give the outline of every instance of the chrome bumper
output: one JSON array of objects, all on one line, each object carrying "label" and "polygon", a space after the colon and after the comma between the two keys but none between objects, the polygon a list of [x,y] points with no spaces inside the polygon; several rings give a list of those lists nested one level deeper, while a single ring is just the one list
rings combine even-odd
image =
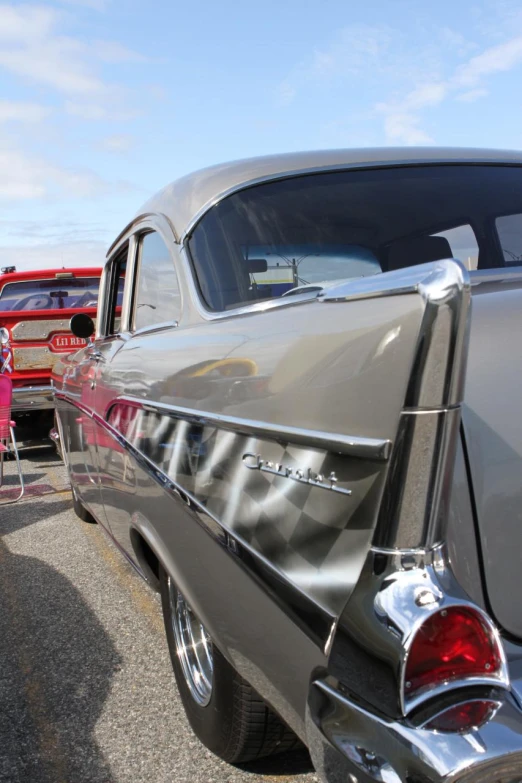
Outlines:
[{"label": "chrome bumper", "polygon": [[49,384],[44,386],[29,386],[13,388],[13,392],[12,413],[26,412],[36,410],[52,409],[54,405],[53,391]]},{"label": "chrome bumper", "polygon": [[522,712],[512,695],[507,692],[498,697],[499,707],[493,717],[484,725],[467,733],[441,733],[398,721],[386,720],[368,712],[349,700],[324,681],[316,681],[311,686],[307,714],[307,728],[308,742],[314,765],[326,783],[401,783],[408,781],[432,783],[517,783],[522,780]]}]

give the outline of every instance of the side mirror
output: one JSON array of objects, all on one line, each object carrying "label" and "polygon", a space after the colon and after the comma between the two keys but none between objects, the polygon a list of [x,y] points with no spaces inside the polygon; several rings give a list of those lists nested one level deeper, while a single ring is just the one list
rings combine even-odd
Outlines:
[{"label": "side mirror", "polygon": [[84,339],[89,339],[94,334],[95,330],[94,322],[90,316],[84,313],[76,313],[70,320],[70,328],[72,333],[77,337]]}]

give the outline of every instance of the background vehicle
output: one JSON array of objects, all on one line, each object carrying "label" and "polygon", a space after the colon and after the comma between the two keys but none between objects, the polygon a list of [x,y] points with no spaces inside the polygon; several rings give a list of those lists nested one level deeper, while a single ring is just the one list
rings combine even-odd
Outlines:
[{"label": "background vehicle", "polygon": [[102,268],[55,269],[19,272],[13,271],[0,275],[0,327],[2,331],[4,351],[3,371],[9,373],[13,382],[13,412],[20,423],[31,423],[33,427],[38,421],[44,431],[49,429],[52,418],[53,401],[50,378],[54,364],[61,355],[75,351],[86,342],[70,333],[69,321],[72,314],[81,310],[94,318],[96,313],[99,285]]},{"label": "background vehicle", "polygon": [[[60,433],[79,516],[101,522],[141,575],[161,592],[166,631],[179,690],[193,729],[206,745],[227,761],[239,762],[293,746],[296,736],[308,746],[317,769],[327,783],[515,783],[522,775],[522,622],[517,599],[520,583],[522,429],[519,408],[522,344],[518,336],[522,291],[522,154],[473,150],[389,149],[294,154],[223,165],[175,182],[147,203],[109,250],[93,343],[54,367]],[[267,249],[298,248],[311,264],[306,276],[297,259],[284,283],[266,261]],[[77,337],[93,336],[95,326],[81,313],[71,323]],[[126,279],[120,323],[116,320],[120,279]],[[292,287],[314,283],[313,289],[284,296]]]}]

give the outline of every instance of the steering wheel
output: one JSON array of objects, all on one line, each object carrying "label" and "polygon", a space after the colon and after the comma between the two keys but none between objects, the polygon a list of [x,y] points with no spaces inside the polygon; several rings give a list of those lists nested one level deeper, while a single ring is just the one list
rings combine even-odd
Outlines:
[{"label": "steering wheel", "polygon": [[[20,310],[33,310],[54,309],[53,300],[49,295],[43,294],[31,294],[18,301],[13,309]],[[35,302],[35,305],[28,307],[30,302]]]}]

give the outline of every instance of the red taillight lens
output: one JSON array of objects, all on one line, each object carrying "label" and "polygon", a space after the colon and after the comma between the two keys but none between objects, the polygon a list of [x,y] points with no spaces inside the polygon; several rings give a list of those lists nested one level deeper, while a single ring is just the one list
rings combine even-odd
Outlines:
[{"label": "red taillight lens", "polygon": [[478,612],[468,607],[450,607],[428,617],[416,634],[408,655],[405,674],[405,698],[421,689],[464,678],[495,676],[501,672],[502,662],[501,654],[497,641],[491,631]]},{"label": "red taillight lens", "polygon": [[477,700],[463,703],[447,709],[425,725],[425,728],[443,733],[465,733],[480,727],[493,716],[500,704],[490,700]]}]

